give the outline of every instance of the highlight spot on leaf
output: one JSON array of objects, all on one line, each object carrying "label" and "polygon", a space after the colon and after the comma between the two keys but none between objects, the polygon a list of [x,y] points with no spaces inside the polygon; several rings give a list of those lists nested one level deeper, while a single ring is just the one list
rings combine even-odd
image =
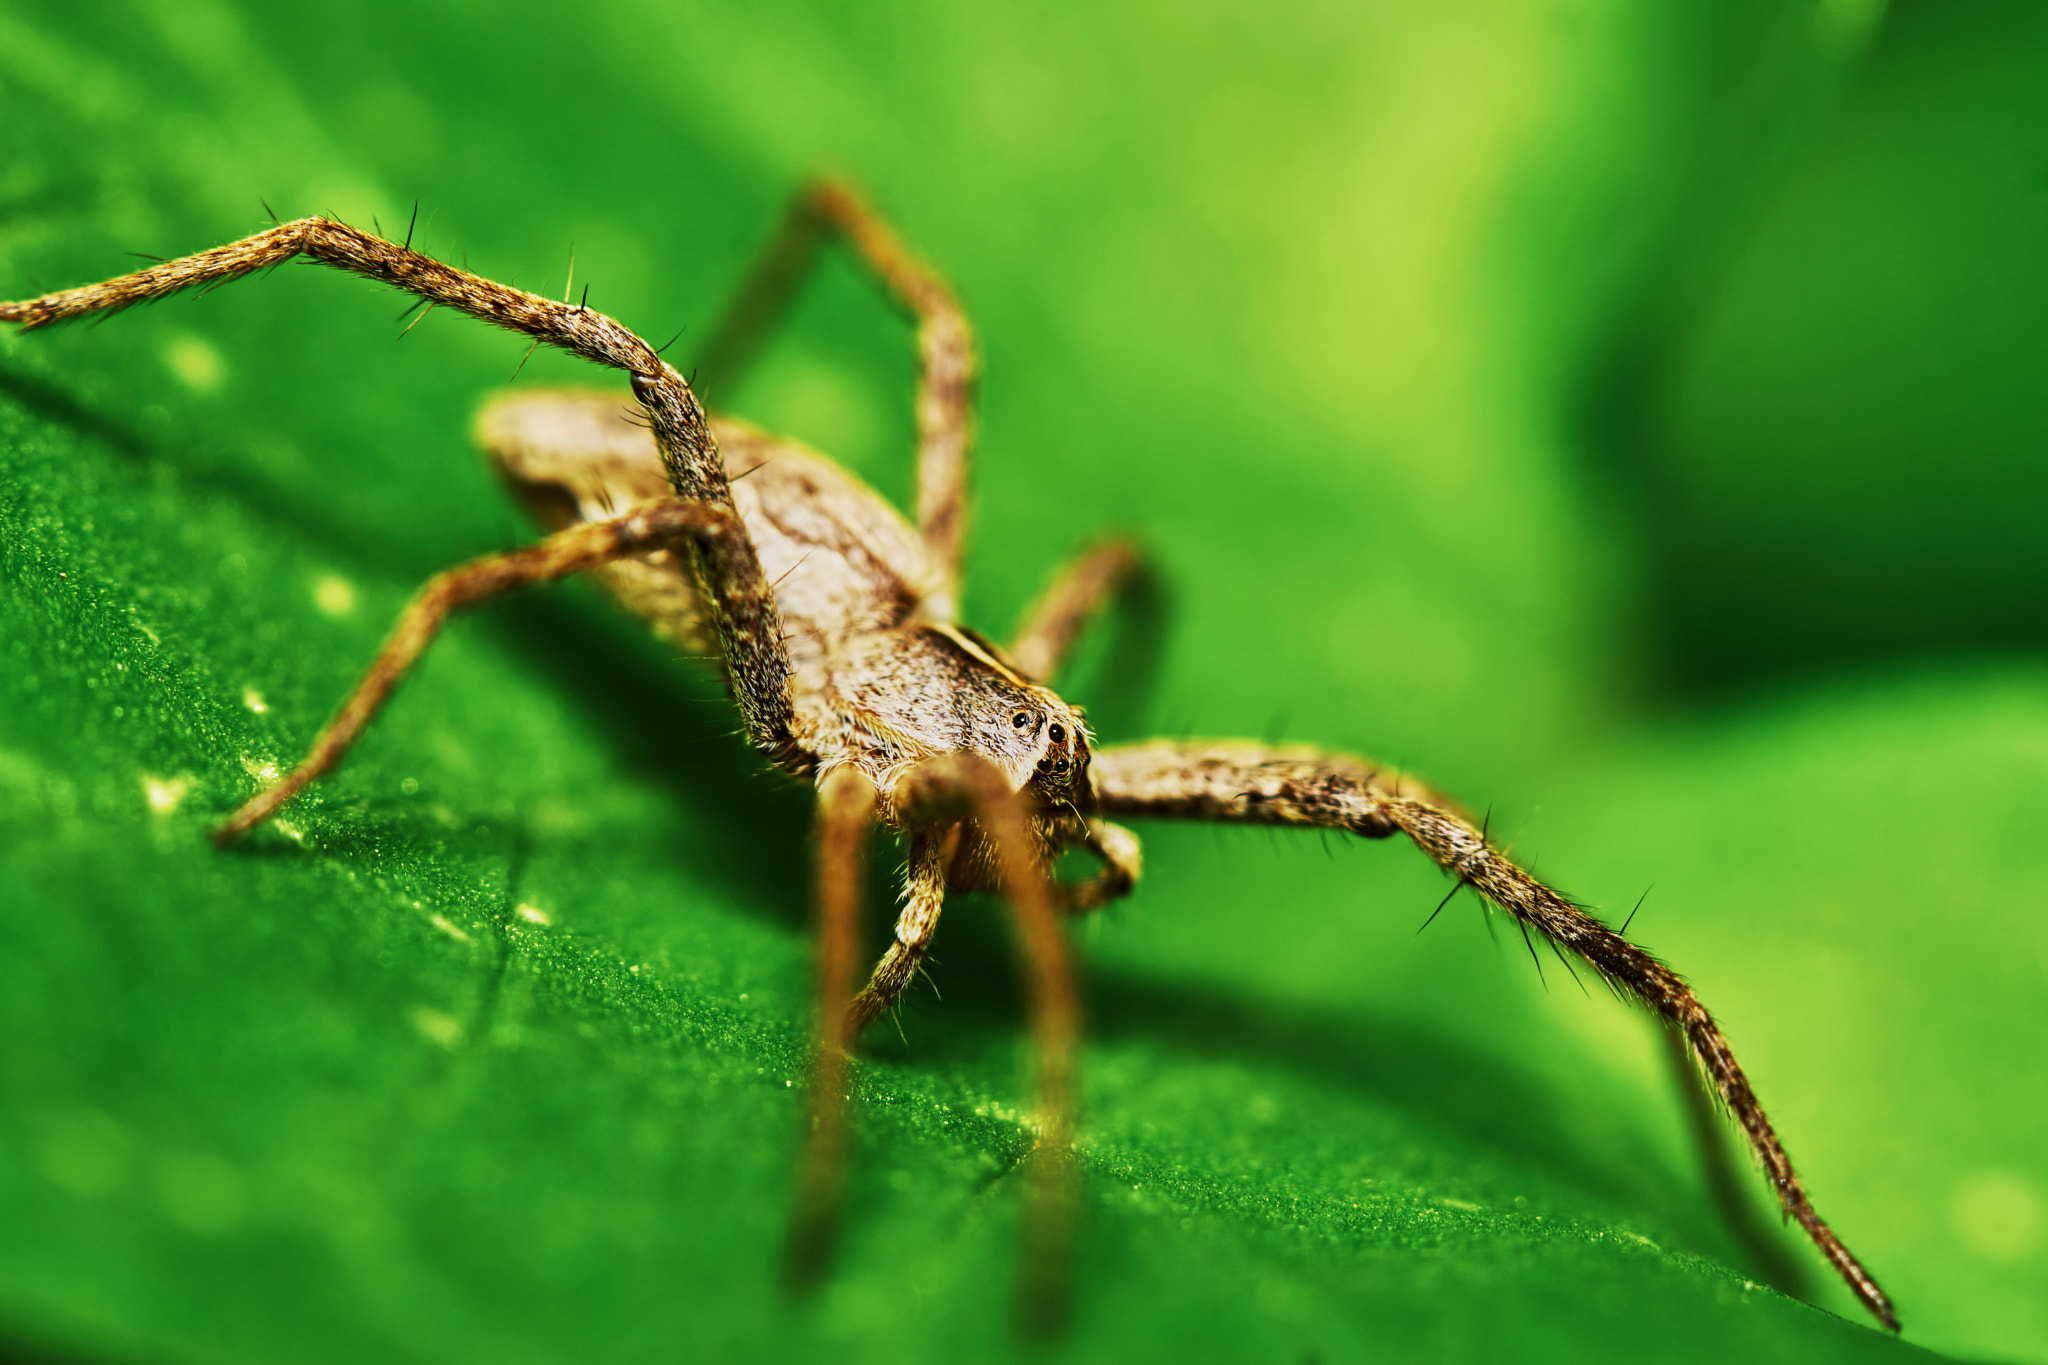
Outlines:
[{"label": "highlight spot on leaf", "polygon": [[212,393],[220,388],[226,376],[225,363],[219,351],[207,341],[190,333],[181,333],[171,339],[164,351],[164,362],[173,375],[189,388],[200,393]]},{"label": "highlight spot on leaf", "polygon": [[2029,1181],[2009,1172],[1977,1170],[1959,1182],[1951,1199],[1951,1220],[1963,1245],[1981,1259],[1999,1262],[2013,1262],[2023,1259],[2038,1246],[2043,1221],[2040,1194]]},{"label": "highlight spot on leaf", "polygon": [[461,1042],[463,1031],[460,1022],[448,1013],[421,1004],[411,1011],[411,1022],[422,1035],[442,1047],[452,1049]]},{"label": "highlight spot on leaf", "polygon": [[352,583],[338,575],[326,574],[317,579],[313,586],[313,595],[316,608],[330,617],[344,617],[353,613],[357,603],[356,593]]},{"label": "highlight spot on leaf", "polygon": [[430,916],[430,923],[437,929],[460,942],[467,943],[472,941],[471,936],[465,931],[438,913]]},{"label": "highlight spot on leaf", "polygon": [[147,802],[154,814],[167,815],[175,811],[193,785],[193,780],[188,775],[166,780],[146,775],[143,779],[143,786]]}]

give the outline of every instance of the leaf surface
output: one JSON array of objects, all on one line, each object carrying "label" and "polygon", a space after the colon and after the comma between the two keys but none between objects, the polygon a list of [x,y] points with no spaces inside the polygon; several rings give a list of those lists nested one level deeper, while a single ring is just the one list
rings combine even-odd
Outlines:
[{"label": "leaf surface", "polygon": [[[0,119],[12,136],[0,293],[59,287],[261,227],[259,202],[403,230],[418,193],[423,247],[544,293],[589,280],[593,305],[687,351],[806,170],[848,167],[962,289],[986,352],[971,614],[998,631],[1060,555],[1104,526],[1130,527],[1156,552],[1174,607],[1151,691],[1133,682],[1116,621],[1077,664],[1073,690],[1116,740],[1154,731],[1305,737],[1382,754],[1458,788],[1550,876],[1619,914],[1655,881],[1635,933],[1686,971],[1726,1024],[1823,1208],[1899,1299],[1911,1342],[2037,1359],[2043,1287],[2037,1002],[2044,968],[2034,874],[2048,684],[2024,667],[1836,684],[1676,720],[1632,709],[1626,540],[1589,504],[1582,445],[1560,416],[1656,252],[1659,201],[1700,95],[1729,70],[1792,50],[1819,91],[1851,60],[1765,23],[1594,6],[1565,37],[1505,3],[1482,26],[1390,8],[1278,28],[1250,10],[1014,16],[907,7],[736,15],[630,6],[565,30],[532,14],[417,9],[342,31],[220,6],[100,28],[52,6],[0,19]],[[799,1308],[773,1290],[803,1096],[808,1002],[808,804],[744,751],[714,679],[642,638],[586,586],[544,591],[455,625],[342,771],[246,848],[216,854],[202,832],[310,739],[426,574],[529,534],[464,448],[477,396],[510,380],[524,344],[440,314],[394,344],[401,301],[328,271],[298,267],[90,327],[0,340],[0,1015],[0,1315],[19,1345],[109,1359],[1000,1358],[1007,1354],[1029,1058],[999,905],[967,898],[948,911],[931,993],[865,1041],[848,1230],[827,1290]],[[1911,1350],[1868,1329],[1800,1243],[1779,1236],[1739,1155],[1735,1209],[1718,1206],[1652,1030],[1505,934],[1496,950],[1464,902],[1414,937],[1446,885],[1402,847],[1153,826],[1139,897],[1077,932],[1090,967],[1080,1295],[1062,1357],[1849,1359]],[[743,390],[711,398],[830,449],[893,493],[907,489],[909,342],[869,285],[834,260]],[[609,382],[538,355],[518,383]],[[889,904],[890,854],[877,849],[873,918]]]}]

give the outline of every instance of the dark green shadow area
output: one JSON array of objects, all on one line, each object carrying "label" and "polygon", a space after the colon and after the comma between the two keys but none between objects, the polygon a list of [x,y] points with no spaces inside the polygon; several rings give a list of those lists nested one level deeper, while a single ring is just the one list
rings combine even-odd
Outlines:
[{"label": "dark green shadow area", "polygon": [[1723,179],[1719,195],[1688,229],[1638,331],[1628,332],[1600,398],[1603,444],[1634,504],[1642,553],[1641,614],[1662,689],[1693,697],[1944,654],[2035,655],[2048,643],[2048,563],[2037,509],[2048,503],[2048,404],[2041,403],[2040,361],[2048,339],[2048,11],[2020,0],[1958,6],[1900,0],[1842,103],[1779,144],[1729,137],[1720,154],[1764,157],[1763,173]]}]

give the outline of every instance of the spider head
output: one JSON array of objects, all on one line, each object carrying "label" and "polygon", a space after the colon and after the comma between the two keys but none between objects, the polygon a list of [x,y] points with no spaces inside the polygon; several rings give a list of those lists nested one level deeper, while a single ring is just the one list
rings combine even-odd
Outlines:
[{"label": "spider head", "polygon": [[[887,689],[860,698],[865,708],[885,717],[893,729],[919,736],[932,750],[967,749],[997,764],[1008,776],[1015,789],[1044,811],[1079,817],[1093,810],[1093,796],[1087,773],[1090,757],[1088,730],[1081,710],[1016,669],[995,645],[964,626],[948,623],[916,627],[895,644],[878,635],[876,649],[885,651],[898,675]],[[902,669],[894,662],[907,656],[918,661],[917,670]]]},{"label": "spider head", "polygon": [[1023,741],[1021,757],[1030,765],[1019,788],[1047,808],[1071,807],[1077,812],[1093,807],[1086,773],[1090,759],[1089,736],[1081,710],[1067,703],[1046,688],[1034,686],[1030,697],[1020,700],[1009,717],[1009,726],[1016,738]]}]

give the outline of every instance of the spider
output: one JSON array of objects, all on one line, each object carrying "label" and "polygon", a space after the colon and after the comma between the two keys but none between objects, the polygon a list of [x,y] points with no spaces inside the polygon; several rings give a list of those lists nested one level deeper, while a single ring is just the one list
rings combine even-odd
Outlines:
[{"label": "spider", "polygon": [[[1814,1209],[1780,1141],[1712,1016],[1673,970],[1511,862],[1450,799],[1355,756],[1298,747],[1171,739],[1097,748],[1081,711],[1048,687],[1084,624],[1139,567],[1135,550],[1115,539],[1093,546],[1059,572],[1005,649],[956,620],[976,358],[970,326],[948,286],[850,186],[822,179],[795,195],[778,235],[715,333],[710,352],[742,366],[821,246],[839,236],[918,323],[916,525],[826,457],[733,418],[707,415],[686,379],[636,334],[598,311],[496,284],[401,245],[324,217],[306,218],[102,283],[0,305],[0,319],[31,329],[227,281],[304,255],[465,313],[628,374],[638,409],[623,410],[616,394],[559,390],[498,395],[484,406],[476,429],[496,468],[551,533],[528,547],[481,557],[434,576],[415,596],[361,681],[294,771],[235,810],[213,836],[223,845],[254,829],[342,759],[452,613],[514,589],[588,571],[670,641],[720,659],[748,739],[785,773],[815,786],[818,854],[817,1056],[784,1273],[794,1288],[816,1284],[827,1267],[843,1182],[847,1053],[859,1033],[898,1000],[929,950],[948,892],[999,891],[1020,927],[1037,1061],[1037,1133],[1021,1289],[1027,1316],[1049,1322],[1060,1315],[1072,1218],[1072,1103],[1080,1008],[1060,920],[1128,895],[1142,872],[1139,842],[1114,816],[1341,829],[1374,840],[1402,834],[1449,875],[1667,1021],[1742,1131],[1784,1208],[1884,1327],[1899,1327],[1889,1298]],[[909,855],[893,941],[857,991],[855,953],[865,842],[876,824],[906,839]],[[1082,881],[1055,880],[1054,860],[1078,848],[1100,865]]]}]

